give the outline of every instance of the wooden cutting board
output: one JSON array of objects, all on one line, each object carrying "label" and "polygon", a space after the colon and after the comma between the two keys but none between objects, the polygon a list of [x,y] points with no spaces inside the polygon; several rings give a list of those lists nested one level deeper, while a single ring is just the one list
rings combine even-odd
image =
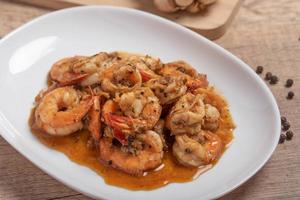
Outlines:
[{"label": "wooden cutting board", "polygon": [[153,4],[153,0],[17,0],[19,1],[31,4],[49,8],[58,9],[75,6],[84,5],[110,5],[114,6],[127,7],[137,9],[153,13],[160,16],[167,18],[171,20],[187,27],[201,34],[210,39],[216,39],[222,36],[226,31],[232,20],[236,14],[241,4],[242,0],[217,0],[217,2],[209,7],[206,11],[196,14],[190,14],[182,11],[177,13],[170,14],[164,13],[158,10]]}]

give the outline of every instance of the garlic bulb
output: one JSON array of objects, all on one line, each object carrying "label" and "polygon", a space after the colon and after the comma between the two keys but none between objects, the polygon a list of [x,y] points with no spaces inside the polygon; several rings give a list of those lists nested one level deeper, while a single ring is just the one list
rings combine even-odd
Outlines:
[{"label": "garlic bulb", "polygon": [[179,7],[186,7],[193,3],[194,0],[174,0],[175,4]]},{"label": "garlic bulb", "polygon": [[200,8],[198,0],[197,2],[193,2],[192,4],[187,7],[187,11],[189,11],[191,13],[196,13],[200,11]]},{"label": "garlic bulb", "polygon": [[196,13],[205,9],[207,6],[216,2],[216,0],[154,0],[154,3],[157,8],[162,11],[170,13],[175,12],[179,10],[185,10],[191,13]]},{"label": "garlic bulb", "polygon": [[167,13],[175,12],[179,9],[176,5],[173,0],[154,0],[154,3],[156,7],[160,10],[164,12],[169,12]]}]

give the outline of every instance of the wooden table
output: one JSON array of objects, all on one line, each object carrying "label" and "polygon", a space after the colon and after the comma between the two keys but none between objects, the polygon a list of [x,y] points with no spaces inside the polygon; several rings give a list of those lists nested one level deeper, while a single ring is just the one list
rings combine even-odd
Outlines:
[{"label": "wooden table", "polygon": [[[282,115],[286,116],[290,122],[295,135],[292,141],[288,141],[278,146],[273,156],[268,162],[257,174],[244,184],[229,194],[220,199],[300,199],[300,132],[300,102],[300,0],[246,0],[228,32],[220,39],[216,42],[246,62],[254,69],[259,65],[264,66],[264,71],[269,71],[277,75],[280,79],[279,84],[270,87],[277,100]],[[4,139],[0,137],[0,199],[86,199],[90,199],[77,192],[72,190],[50,177],[35,166],[12,148]],[[5,35],[14,29],[28,21],[36,17],[51,11],[50,10],[19,4],[9,1],[0,1],[0,37]],[[294,86],[290,89],[284,88],[284,83],[287,78],[292,78],[295,82]],[[295,91],[295,98],[292,100],[286,100],[286,95],[289,90]]]}]

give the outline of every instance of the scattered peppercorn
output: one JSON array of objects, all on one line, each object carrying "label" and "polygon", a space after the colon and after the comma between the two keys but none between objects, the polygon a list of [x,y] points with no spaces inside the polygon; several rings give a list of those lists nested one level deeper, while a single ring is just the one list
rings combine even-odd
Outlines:
[{"label": "scattered peppercorn", "polygon": [[290,127],[290,123],[287,121],[282,124],[282,129],[283,131],[287,131]]},{"label": "scattered peppercorn", "polygon": [[277,76],[273,75],[272,75],[270,79],[270,84],[276,84],[278,81],[279,80]]},{"label": "scattered peppercorn", "polygon": [[257,66],[256,72],[257,74],[261,74],[263,71],[263,67],[261,66]]},{"label": "scattered peppercorn", "polygon": [[270,80],[272,76],[272,73],[271,72],[267,72],[265,76],[265,80]]},{"label": "scattered peppercorn", "polygon": [[291,79],[287,79],[285,87],[286,86],[287,87],[291,87],[293,84],[293,80]]},{"label": "scattered peppercorn", "polygon": [[287,97],[285,98],[290,99],[292,99],[294,96],[294,92],[290,91],[289,90]]},{"label": "scattered peppercorn", "polygon": [[109,160],[108,163],[110,165],[112,165],[112,160]]},{"label": "scattered peppercorn", "polygon": [[287,140],[291,140],[294,134],[292,134],[294,133],[290,130],[286,132],[286,138]]},{"label": "scattered peppercorn", "polygon": [[287,121],[286,117],[282,116],[281,119],[281,124],[285,123]]},{"label": "scattered peppercorn", "polygon": [[281,134],[280,137],[279,142],[280,144],[284,143],[285,139],[286,139],[286,135],[285,134]]}]

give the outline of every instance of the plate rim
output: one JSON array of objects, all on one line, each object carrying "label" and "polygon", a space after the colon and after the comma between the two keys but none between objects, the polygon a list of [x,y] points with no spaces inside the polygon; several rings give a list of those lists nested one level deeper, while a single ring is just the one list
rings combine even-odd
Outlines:
[{"label": "plate rim", "polygon": [[[238,64],[240,68],[246,71],[251,78],[258,82],[260,86],[266,94],[271,104],[271,108],[274,112],[276,121],[274,125],[275,130],[273,143],[266,156],[260,164],[253,170],[246,175],[242,179],[226,189],[222,192],[220,192],[211,198],[218,198],[227,194],[243,184],[256,174],[267,162],[273,154],[278,144],[280,133],[280,112],[275,98],[270,89],[256,73],[245,63],[240,59],[224,48],[191,30],[176,23],[162,17],[136,9],[120,7],[92,5],[93,6],[81,6],[68,8],[55,11],[42,15],[33,19],[7,34],[0,41],[0,48],[3,43],[14,35],[33,24],[44,19],[65,13],[70,13],[82,10],[96,9],[103,10],[115,10],[115,11],[132,13],[136,15],[141,15],[145,17],[155,19],[159,23],[170,26],[172,26],[178,30],[187,34],[197,40],[200,40],[215,50],[222,53]],[[0,135],[19,153],[41,170],[60,182],[76,191],[93,198],[99,198],[108,199],[104,196],[96,196],[88,192],[84,191],[80,188],[69,183],[62,178],[58,176],[48,167],[44,167],[39,158],[35,158],[32,154],[25,153],[24,149],[21,151],[22,145],[19,141],[17,143],[13,138],[9,132],[15,132],[12,124],[10,122],[9,123],[0,109]],[[26,153],[31,149],[27,149]]]}]

